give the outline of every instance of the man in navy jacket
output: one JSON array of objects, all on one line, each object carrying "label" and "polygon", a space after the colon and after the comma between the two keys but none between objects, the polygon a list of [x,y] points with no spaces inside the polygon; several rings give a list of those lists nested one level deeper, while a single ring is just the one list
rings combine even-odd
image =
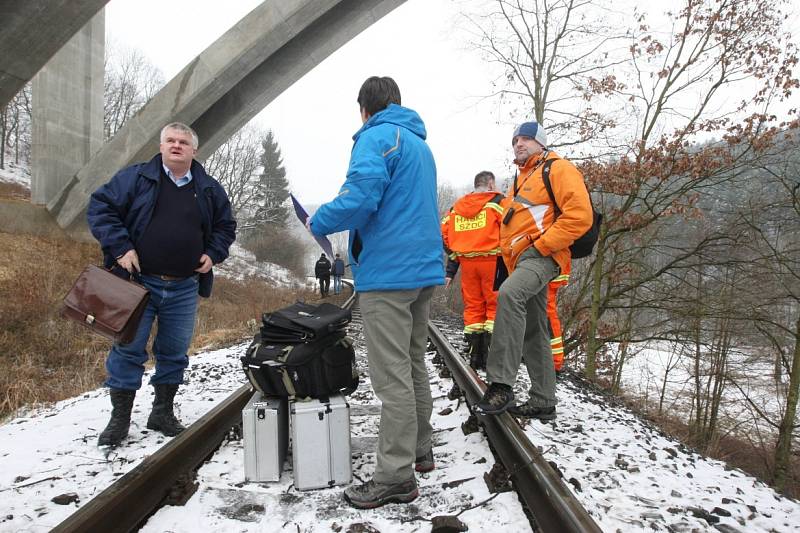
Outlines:
[{"label": "man in navy jacket", "polygon": [[363,126],[355,135],[347,177],[335,199],[321,206],[307,223],[312,234],[323,235],[349,230],[350,261],[363,318],[372,387],[383,404],[374,479],[345,489],[344,498],[357,508],[372,508],[391,502],[408,503],[419,495],[414,471],[425,472],[434,469],[430,420],[432,405],[430,386],[424,359],[427,339],[427,320],[434,287],[445,283],[437,202],[436,170],[433,156],[426,142],[425,126],[417,113],[401,105],[400,91],[393,79],[386,77],[370,77],[361,86],[358,97]]},{"label": "man in navy jacket", "polygon": [[160,153],[149,161],[122,169],[108,182],[92,194],[87,212],[90,230],[102,247],[106,267],[124,277],[133,276],[150,290],[150,298],[133,341],[126,345],[114,344],[106,360],[107,380],[112,406],[111,420],[98,439],[99,446],[118,446],[128,434],[132,406],[136,392],[140,388],[145,364],[148,358],[146,347],[154,321],[158,318],[158,328],[152,347],[155,359],[155,371],[150,380],[156,394],[147,427],[172,437],[184,429],[173,413],[173,401],[188,363],[187,352],[192,339],[198,296],[210,297],[213,281],[212,266],[225,260],[235,237],[236,226],[226,192],[194,159],[198,145],[197,135],[188,125],[175,122],[163,127],[160,138]]}]

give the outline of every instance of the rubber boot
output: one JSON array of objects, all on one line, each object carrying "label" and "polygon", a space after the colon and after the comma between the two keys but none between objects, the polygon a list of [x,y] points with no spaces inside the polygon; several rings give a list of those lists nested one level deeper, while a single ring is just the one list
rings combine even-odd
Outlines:
[{"label": "rubber boot", "polygon": [[466,333],[465,338],[468,344],[467,349],[467,354],[469,357],[469,364],[473,369],[477,370],[480,368],[481,358],[480,349],[481,351],[481,339],[482,333]]},{"label": "rubber boot", "polygon": [[481,369],[485,371],[487,367],[489,351],[491,343],[492,333],[490,332],[484,332],[482,336],[481,357]]},{"label": "rubber boot", "polygon": [[186,429],[175,416],[173,412],[173,407],[174,397],[179,386],[178,384],[154,384],[155,396],[152,411],[148,419],[146,427],[152,430],[158,431],[167,436],[175,436]]},{"label": "rubber boot", "polygon": [[109,394],[112,405],[112,409],[111,418],[107,426],[99,436],[98,441],[98,446],[104,446],[117,447],[127,437],[129,429],[132,408],[136,393],[136,390],[119,389],[109,388]]}]

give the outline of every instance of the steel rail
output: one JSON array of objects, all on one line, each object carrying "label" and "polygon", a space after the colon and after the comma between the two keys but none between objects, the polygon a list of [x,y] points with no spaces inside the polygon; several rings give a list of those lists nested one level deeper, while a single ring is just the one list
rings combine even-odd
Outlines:
[{"label": "steel rail", "polygon": [[[163,446],[51,530],[58,533],[128,532],[136,530],[155,512],[181,476],[198,468],[219,446],[230,430],[241,421],[241,412],[254,391],[249,383],[241,387],[184,431]],[[343,306],[351,308],[357,295],[354,290]],[[343,280],[343,284],[353,287],[351,282]]]},{"label": "steel rail", "polygon": [[[601,529],[561,480],[510,414],[504,413],[500,415],[477,415],[498,455],[509,474],[520,497],[528,507],[541,531],[565,533],[602,533]],[[486,385],[453,348],[436,326],[429,322],[429,335],[451,372],[454,380],[464,394],[469,404],[473,405],[481,399]]]}]

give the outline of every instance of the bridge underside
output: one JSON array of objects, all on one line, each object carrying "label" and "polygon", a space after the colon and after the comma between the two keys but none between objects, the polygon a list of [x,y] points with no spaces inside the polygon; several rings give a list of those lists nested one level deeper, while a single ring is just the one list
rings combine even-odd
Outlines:
[{"label": "bridge underside", "polygon": [[104,7],[108,0],[5,0],[0,3],[0,71],[0,107],[5,106],[14,96],[53,56],[77,32],[95,15]]},{"label": "bridge underside", "polygon": [[281,0],[262,3],[190,63],[158,93],[83,167],[47,206],[60,226],[67,229],[78,229],[84,225],[84,215],[89,195],[123,166],[149,159],[156,152],[161,126],[173,120],[193,125],[201,139],[199,159],[207,156],[283,91],[345,43],[406,0]]}]

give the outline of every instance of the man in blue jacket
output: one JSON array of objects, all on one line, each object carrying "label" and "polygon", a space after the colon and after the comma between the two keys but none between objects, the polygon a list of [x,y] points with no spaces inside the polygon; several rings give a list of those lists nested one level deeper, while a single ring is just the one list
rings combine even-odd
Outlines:
[{"label": "man in blue jacket", "polygon": [[160,138],[160,153],[146,163],[137,164],[122,170],[92,194],[87,212],[90,230],[102,247],[106,267],[124,277],[133,276],[150,290],[150,298],[132,343],[112,346],[106,361],[107,379],[112,406],[111,420],[99,437],[98,446],[118,446],[128,434],[132,405],[141,381],[148,356],[146,348],[153,323],[158,316],[157,332],[152,347],[155,358],[155,371],[150,381],[156,391],[153,406],[146,427],[172,437],[185,429],[173,414],[173,401],[188,363],[187,353],[193,333],[198,297],[210,297],[213,280],[212,266],[227,259],[229,248],[235,239],[236,226],[226,192],[193,158],[198,148],[198,136],[189,126],[176,122],[163,127]]},{"label": "man in blue jacket", "polygon": [[356,133],[346,180],[335,199],[321,206],[307,223],[311,232],[319,236],[349,230],[350,261],[363,318],[372,386],[382,405],[376,465],[373,480],[344,490],[344,498],[357,508],[374,508],[390,502],[408,503],[419,495],[414,471],[425,472],[434,469],[431,438],[432,397],[424,358],[427,339],[427,320],[434,287],[445,283],[438,216],[435,160],[425,140],[427,132],[418,114],[402,106],[399,88],[390,77],[370,77],[362,85],[358,97],[363,127]]}]

